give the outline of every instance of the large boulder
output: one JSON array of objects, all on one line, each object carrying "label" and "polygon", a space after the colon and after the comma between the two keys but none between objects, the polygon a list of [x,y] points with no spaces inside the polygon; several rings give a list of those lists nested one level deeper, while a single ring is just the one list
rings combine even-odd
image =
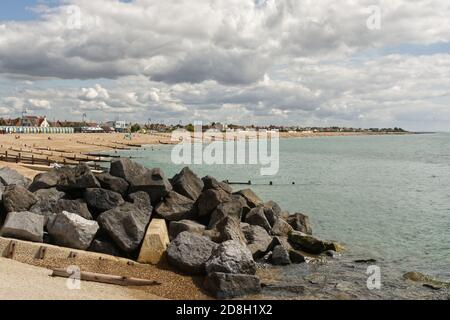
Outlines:
[{"label": "large boulder", "polygon": [[36,242],[43,242],[44,226],[45,220],[43,216],[30,212],[25,211],[23,212],[10,212],[7,216],[4,224],[0,232],[1,236]]},{"label": "large boulder", "polygon": [[138,262],[142,263],[146,263],[156,265],[162,261],[166,252],[167,247],[170,242],[166,222],[164,219],[153,219],[150,224],[145,235],[140,251],[138,258]]},{"label": "large boulder", "polygon": [[51,213],[55,212],[55,209],[59,200],[65,196],[65,193],[54,188],[48,189],[41,189],[33,193],[37,197],[37,202],[29,210],[36,213],[44,214]]},{"label": "large boulder", "polygon": [[208,189],[202,192],[202,193],[197,200],[195,206],[198,216],[201,217],[208,218],[220,203],[225,202],[232,200],[231,194],[223,190],[224,189],[218,188],[220,189]]},{"label": "large boulder", "polygon": [[100,213],[114,208],[124,203],[122,196],[118,193],[113,191],[99,188],[89,188],[84,191],[84,198],[89,207],[93,209],[93,211]]},{"label": "large boulder", "polygon": [[124,196],[127,191],[129,186],[128,182],[124,179],[119,177],[114,176],[109,173],[102,173],[96,176],[96,177],[100,184],[102,188],[116,192]]},{"label": "large boulder", "polygon": [[243,232],[247,241],[247,247],[252,253],[254,259],[259,259],[263,257],[270,248],[272,242],[272,238],[265,229],[259,226],[253,225],[244,224],[242,228]]},{"label": "large boulder", "polygon": [[27,178],[15,170],[8,167],[2,167],[4,168],[0,168],[0,184],[5,185],[3,186],[15,185],[19,185],[23,187],[27,188],[31,182],[31,180]]},{"label": "large boulder", "polygon": [[182,220],[178,221],[174,221],[170,222],[169,229],[169,235],[170,239],[174,239],[181,233],[186,231],[187,232],[195,233],[196,234],[203,235],[203,234],[205,230],[205,226],[197,222],[190,220]]},{"label": "large boulder", "polygon": [[210,257],[212,252],[216,247],[218,245],[207,238],[190,232],[182,232],[171,242],[167,250],[167,257],[168,261],[172,266],[185,273],[194,275],[201,274],[205,274],[205,263]]},{"label": "large boulder", "polygon": [[253,294],[257,294],[261,292],[261,285],[260,280],[257,276],[245,274],[233,274],[216,272],[209,274],[205,279],[205,286],[210,293],[214,295],[218,299],[226,299],[238,297]]},{"label": "large boulder", "polygon": [[171,179],[171,183],[174,191],[194,201],[196,201],[203,189],[204,185],[203,181],[193,172],[187,167],[185,167],[177,174]]},{"label": "large boulder", "polygon": [[250,208],[254,208],[263,204],[263,201],[250,189],[245,189],[237,192],[234,194],[240,195],[245,198]]},{"label": "large boulder", "polygon": [[99,188],[100,184],[92,172],[87,164],[82,163],[73,167],[65,166],[61,168],[56,169],[59,175],[59,179],[57,184],[57,188],[61,190],[67,191],[74,190],[81,190],[89,188]]},{"label": "large boulder", "polygon": [[8,212],[15,212],[28,211],[38,200],[38,198],[24,187],[20,185],[11,185],[6,187],[2,197],[3,201],[3,205],[7,213]]},{"label": "large boulder", "polygon": [[277,203],[273,201],[269,201],[263,205],[264,214],[265,214],[267,220],[272,227],[274,226],[275,222],[281,218],[281,209]]},{"label": "large boulder", "polygon": [[256,272],[256,265],[253,259],[252,254],[249,249],[238,242],[232,240],[224,242],[214,249],[211,256],[205,264],[206,270],[208,274],[216,272],[220,272],[238,274],[247,274],[254,275]]},{"label": "large boulder", "polygon": [[289,235],[289,239],[292,244],[296,247],[308,253],[315,254],[319,254],[328,250],[329,247],[327,243],[312,236],[298,231],[292,231]]},{"label": "large boulder", "polygon": [[139,192],[135,192],[128,195],[128,200],[135,205],[144,211],[149,213],[150,214],[152,213],[153,209],[149,195],[145,192],[141,191],[137,191]]},{"label": "large boulder", "polygon": [[309,217],[301,213],[294,213],[296,214],[290,216],[287,218],[287,222],[292,226],[294,230],[302,232],[310,235],[312,234],[312,230],[310,222]]},{"label": "large boulder", "polygon": [[233,190],[232,190],[231,186],[224,182],[220,182],[216,179],[213,177],[208,175],[208,176],[203,177],[202,180],[204,185],[204,189],[202,190],[216,189],[216,190],[220,189],[228,193],[232,193]]},{"label": "large boulder", "polygon": [[99,238],[93,240],[89,248],[88,247],[88,251],[94,252],[111,255],[114,256],[122,256],[120,249],[116,246],[112,240],[102,239],[104,238]]},{"label": "large boulder", "polygon": [[278,236],[288,236],[293,230],[292,226],[284,220],[280,218],[278,218],[275,222],[272,228],[272,234]]},{"label": "large boulder", "polygon": [[220,220],[215,227],[216,234],[213,240],[216,242],[221,243],[229,240],[233,240],[245,246],[247,242],[246,241],[245,236],[240,226],[240,220],[235,217],[231,216],[227,216]]},{"label": "large boulder", "polygon": [[193,218],[194,216],[193,209],[194,201],[173,191],[170,191],[163,201],[158,204],[155,209],[155,213],[169,221],[176,221]]},{"label": "large boulder", "polygon": [[76,214],[64,211],[64,212],[58,214],[47,223],[47,229],[52,240],[56,244],[76,249],[85,250],[89,248],[99,228],[97,221],[88,220]]},{"label": "large boulder", "polygon": [[208,229],[214,229],[218,223],[226,217],[232,217],[236,219],[236,220],[240,222],[242,217],[242,204],[238,201],[228,201],[219,204],[216,208],[211,215],[210,220],[208,225]]},{"label": "large boulder", "polygon": [[60,213],[64,211],[65,211],[77,214],[82,217],[88,220],[93,220],[92,214],[91,213],[85,200],[83,199],[70,199],[62,198],[57,201],[57,204],[55,209],[56,213]]},{"label": "large boulder", "polygon": [[59,179],[59,174],[56,168],[54,168],[47,172],[40,173],[34,177],[33,181],[29,187],[30,192],[34,192],[41,189],[48,189],[56,187],[58,183]]},{"label": "large boulder", "polygon": [[280,248],[276,251],[275,258],[271,261],[275,264],[281,264],[281,261],[285,260],[283,252],[284,251],[288,253],[290,262],[295,263],[301,263],[306,262],[307,254],[299,250],[294,249],[294,248],[289,241],[287,237],[283,237],[275,236],[272,242],[269,247],[269,250],[274,250],[277,246],[281,246],[283,248],[283,251]]},{"label": "large boulder", "polygon": [[263,228],[268,232],[271,232],[271,226],[266,217],[264,213],[264,208],[261,206],[259,206],[254,208],[247,214],[245,218],[245,222],[251,225],[257,225]]},{"label": "large boulder", "polygon": [[291,263],[289,252],[285,247],[281,245],[278,245],[273,248],[271,259],[271,262],[275,265],[287,265]]},{"label": "large boulder", "polygon": [[104,212],[99,216],[97,220],[101,227],[122,250],[127,253],[132,253],[138,249],[144,237],[150,218],[149,214],[133,204],[125,203],[125,204],[110,210]]},{"label": "large boulder", "polygon": [[161,169],[157,168],[150,170],[126,158],[122,159],[116,160],[111,163],[110,172],[111,175],[125,179],[130,184],[128,192],[132,193],[138,191],[145,191],[151,198],[152,205],[158,204],[162,198],[166,196],[168,192],[172,190],[172,186]]}]

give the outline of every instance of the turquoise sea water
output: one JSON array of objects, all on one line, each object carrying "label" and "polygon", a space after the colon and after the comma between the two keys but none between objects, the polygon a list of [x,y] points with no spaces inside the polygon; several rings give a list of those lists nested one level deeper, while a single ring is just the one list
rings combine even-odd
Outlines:
[{"label": "turquoise sea water", "polygon": [[[201,176],[208,174],[232,181],[253,181],[252,188],[265,200],[274,199],[284,210],[307,213],[312,221],[314,234],[322,238],[337,240],[345,244],[348,249],[347,258],[375,258],[383,271],[392,274],[401,274],[408,271],[419,271],[450,281],[450,134],[426,134],[420,135],[332,137],[280,139],[280,168],[278,174],[272,177],[260,176],[258,165],[238,165],[190,166]],[[168,176],[172,176],[184,166],[171,164],[171,146],[155,146],[136,151],[127,151],[122,153],[142,157],[136,160],[149,167],[162,167]],[[234,186],[243,189],[249,186]],[[267,185],[273,180],[273,186]]]}]

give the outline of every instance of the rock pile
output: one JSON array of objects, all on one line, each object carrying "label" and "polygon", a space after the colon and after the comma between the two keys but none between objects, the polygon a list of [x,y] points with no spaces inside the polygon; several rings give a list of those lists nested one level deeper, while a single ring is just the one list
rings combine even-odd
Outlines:
[{"label": "rock pile", "polygon": [[77,249],[88,250],[155,263],[164,255],[173,267],[186,274],[205,276],[205,285],[212,294],[220,299],[261,292],[261,285],[256,273],[256,261],[260,259],[276,265],[284,265],[303,262],[315,255],[341,248],[338,244],[320,240],[313,236],[308,217],[301,213],[289,214],[273,201],[263,202],[250,188],[234,192],[229,185],[210,176],[201,179],[187,167],[169,180],[160,169],[148,169],[128,159],[119,159],[112,162],[110,172],[95,176],[86,165],[56,168],[36,176],[32,182],[10,169],[0,169],[0,193],[2,197],[0,221],[3,225],[0,235],[36,242],[45,242]]}]

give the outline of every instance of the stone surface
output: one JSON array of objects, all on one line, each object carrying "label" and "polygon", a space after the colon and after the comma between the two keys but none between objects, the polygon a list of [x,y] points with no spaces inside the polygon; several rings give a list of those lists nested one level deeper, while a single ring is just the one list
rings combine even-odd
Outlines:
[{"label": "stone surface", "polygon": [[310,235],[312,234],[312,230],[311,225],[309,219],[309,217],[301,213],[295,213],[295,214],[288,217],[286,221],[292,226],[294,230],[302,232]]},{"label": "stone surface", "polygon": [[171,183],[174,191],[194,201],[199,197],[204,187],[203,181],[193,172],[187,167],[185,167],[177,174],[171,179]]},{"label": "stone surface", "polygon": [[259,226],[251,225],[247,224],[241,227],[244,233],[245,237],[247,241],[247,247],[252,253],[254,259],[259,259],[263,257],[270,248],[272,242],[272,238],[265,229]]},{"label": "stone surface", "polygon": [[188,232],[181,232],[170,244],[167,250],[167,259],[170,264],[179,270],[185,273],[194,275],[199,274],[205,274],[205,263],[210,257],[213,250],[217,245],[206,237]]},{"label": "stone surface", "polygon": [[54,243],[64,246],[77,249],[84,250],[88,249],[96,234],[99,228],[97,221],[88,220],[76,214],[65,211],[56,215],[55,218],[50,220],[47,225],[47,229]]},{"label": "stone surface", "polygon": [[217,233],[214,239],[215,242],[221,243],[225,241],[232,240],[238,242],[242,245],[246,246],[246,241],[245,236],[241,229],[240,225],[240,221],[236,217],[230,216],[226,216],[216,225],[215,229]]},{"label": "stone surface", "polygon": [[114,176],[109,173],[103,173],[96,176],[96,177],[100,184],[103,189],[111,190],[120,194],[124,196],[127,191],[129,186],[128,182],[124,179],[119,177]]},{"label": "stone surface", "polygon": [[239,201],[235,201],[231,200],[226,202],[220,203],[216,208],[211,215],[210,220],[208,225],[208,229],[214,229],[219,222],[226,217],[230,216],[234,218],[240,222],[242,217],[242,205]]},{"label": "stone surface", "polygon": [[144,211],[151,215],[153,209],[149,195],[146,192],[140,191],[132,193],[130,195],[129,193],[128,197],[131,203],[132,203]]},{"label": "stone surface", "polygon": [[6,212],[15,212],[28,211],[38,200],[36,196],[24,187],[20,185],[11,185],[6,187],[2,197],[3,203],[4,209],[5,207]]},{"label": "stone surface", "polygon": [[205,286],[209,292],[213,295],[218,299],[225,299],[234,298],[247,295],[253,294],[257,294],[261,292],[261,284],[259,279],[257,276],[245,274],[210,273],[205,280]]},{"label": "stone surface", "polygon": [[15,170],[8,167],[2,167],[4,168],[0,168],[0,183],[5,186],[14,185],[19,185],[26,188],[30,185],[31,181],[31,180],[27,178]]},{"label": "stone surface", "polygon": [[208,176],[203,177],[202,179],[204,186],[203,191],[210,189],[216,189],[216,190],[220,189],[228,193],[232,193],[232,189],[231,186],[224,182],[220,182],[216,179],[213,177],[208,175]]},{"label": "stone surface", "polygon": [[153,219],[150,224],[145,235],[140,251],[138,259],[138,262],[152,264],[156,265],[163,259],[166,252],[168,246],[170,242],[166,222],[164,219]]},{"label": "stone surface", "polygon": [[280,218],[278,218],[274,224],[272,228],[272,234],[278,236],[288,236],[293,230],[292,226],[290,225],[284,220]]},{"label": "stone surface", "polygon": [[58,183],[59,179],[59,175],[57,171],[57,169],[51,169],[50,171],[46,172],[40,173],[34,177],[33,181],[30,185],[28,189],[32,192],[34,192],[41,189],[47,189],[56,187]]},{"label": "stone surface", "polygon": [[98,188],[101,186],[97,180],[87,164],[82,163],[74,167],[65,166],[57,169],[59,177],[57,188],[61,190],[77,190],[91,188]]},{"label": "stone surface", "polygon": [[263,228],[268,232],[272,231],[271,230],[271,227],[269,222],[268,222],[266,217],[264,213],[264,208],[261,206],[253,208],[250,212],[249,212],[245,218],[245,222],[246,222],[252,225],[257,225]]},{"label": "stone surface", "polygon": [[82,217],[88,220],[93,220],[93,218],[87,204],[84,199],[73,199],[75,200],[62,198],[57,201],[56,209],[56,213],[59,213],[65,211],[77,214]]},{"label": "stone surface", "polygon": [[122,254],[119,248],[109,239],[108,240],[104,239],[94,239],[91,244],[87,251],[89,251],[116,256],[122,256]]},{"label": "stone surface", "polygon": [[86,202],[91,209],[96,212],[100,213],[114,208],[123,204],[124,202],[123,198],[119,193],[109,190],[98,188],[88,188],[84,192],[83,196]]},{"label": "stone surface", "polygon": [[46,214],[51,213],[58,213],[55,209],[59,200],[65,196],[65,193],[54,188],[48,189],[41,189],[33,193],[37,197],[37,202],[31,207],[29,211],[46,215]]},{"label": "stone surface", "polygon": [[281,215],[281,209],[276,202],[272,201],[269,201],[263,205],[265,215],[267,220],[272,227],[273,227],[276,221],[280,219]]},{"label": "stone surface", "polygon": [[238,242],[232,240],[224,242],[214,249],[211,256],[205,264],[206,270],[208,274],[216,272],[220,272],[238,274],[247,274],[254,275],[256,272],[256,265],[249,249]]},{"label": "stone surface", "polygon": [[200,235],[204,235],[203,234],[205,230],[205,226],[197,222],[190,220],[182,220],[178,221],[174,221],[170,222],[169,229],[169,235],[170,239],[174,239],[181,233],[186,231],[188,232],[195,233]]},{"label": "stone surface", "polygon": [[1,236],[36,242],[43,242],[44,227],[45,219],[44,217],[28,211],[22,212],[10,212],[7,216],[4,224],[0,232]]},{"label": "stone surface", "polygon": [[99,216],[97,220],[102,229],[106,231],[107,233],[120,249],[127,253],[131,253],[138,249],[144,237],[150,219],[150,215],[131,203],[125,203],[125,204],[110,210],[104,212]]},{"label": "stone surface", "polygon": [[328,249],[324,241],[317,239],[310,235],[298,231],[294,231],[289,234],[289,239],[294,246],[308,253],[315,254],[319,254],[328,250]]},{"label": "stone surface", "polygon": [[194,201],[175,192],[171,191],[164,199],[164,200],[157,205],[155,209],[155,213],[169,221],[176,221],[193,218],[194,217],[193,212]]},{"label": "stone surface", "polygon": [[254,208],[263,204],[263,201],[250,189],[244,189],[234,193],[243,196],[247,202],[250,208]]},{"label": "stone surface", "polygon": [[208,218],[220,203],[229,201],[232,199],[229,193],[221,189],[208,189],[203,191],[197,200],[195,206],[197,210],[198,217],[204,217]]},{"label": "stone surface", "polygon": [[141,165],[134,162],[129,159],[124,158],[124,159],[115,160],[111,163],[110,172],[111,175],[125,179],[129,184],[129,192],[132,193],[138,191],[145,191],[150,197],[153,206],[157,204],[173,189],[171,185],[161,169],[157,168],[151,169],[152,170],[146,168]]},{"label": "stone surface", "polygon": [[287,265],[291,263],[291,262],[288,250],[286,250],[286,248],[281,245],[276,245],[278,246],[275,246],[272,253],[271,262],[275,265]]}]

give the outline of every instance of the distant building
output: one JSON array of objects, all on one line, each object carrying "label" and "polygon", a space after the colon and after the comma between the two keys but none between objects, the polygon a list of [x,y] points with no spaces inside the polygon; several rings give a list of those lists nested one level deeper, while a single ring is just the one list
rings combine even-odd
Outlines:
[{"label": "distant building", "polygon": [[26,127],[35,127],[46,128],[50,127],[50,125],[45,116],[44,117],[32,116],[26,116],[21,119],[20,120],[20,124],[18,124],[19,126]]}]

